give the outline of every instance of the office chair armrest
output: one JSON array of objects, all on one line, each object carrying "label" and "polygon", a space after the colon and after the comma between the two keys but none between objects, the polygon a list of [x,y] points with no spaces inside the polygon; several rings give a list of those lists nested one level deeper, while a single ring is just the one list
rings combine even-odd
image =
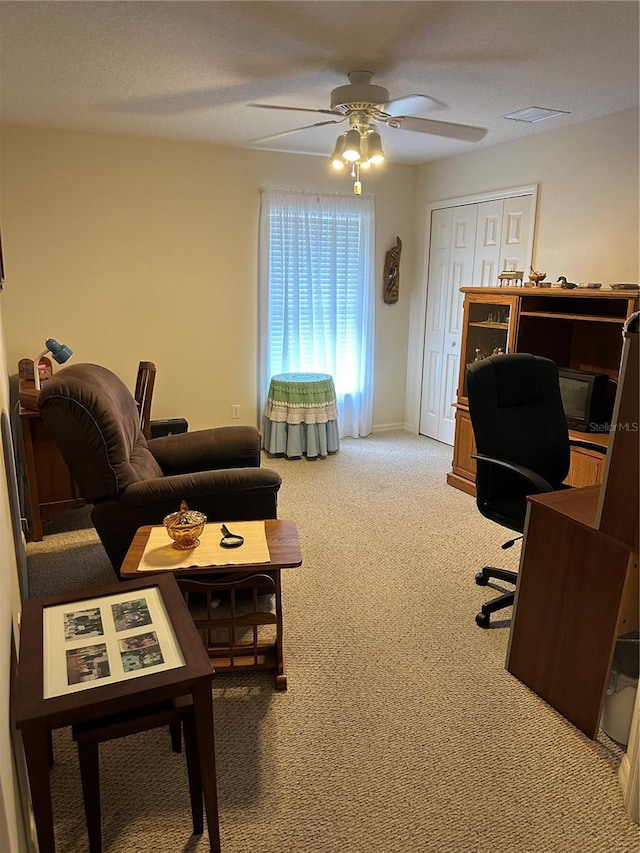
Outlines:
[{"label": "office chair armrest", "polygon": [[501,467],[510,470],[526,479],[535,486],[539,493],[551,492],[556,489],[543,477],[527,467],[480,454],[472,454],[472,458],[476,460]]},{"label": "office chair armrest", "polygon": [[570,439],[568,443],[572,446],[580,447],[586,449],[595,451],[605,455],[607,451],[607,447],[586,440],[580,439]]},{"label": "office chair armrest", "polygon": [[260,467],[261,461],[260,449],[261,445],[261,434],[254,426],[240,426],[219,427],[166,436],[148,440],[146,444],[166,476],[221,469]]}]

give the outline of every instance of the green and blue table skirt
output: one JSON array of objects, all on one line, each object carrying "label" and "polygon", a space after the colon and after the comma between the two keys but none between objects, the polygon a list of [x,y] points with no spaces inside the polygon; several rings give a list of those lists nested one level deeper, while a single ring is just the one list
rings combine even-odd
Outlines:
[{"label": "green and blue table skirt", "polygon": [[334,383],[331,375],[319,373],[284,373],[272,377],[264,413],[264,448],[268,453],[293,458],[305,455],[309,458],[324,457],[339,450],[338,418]]}]

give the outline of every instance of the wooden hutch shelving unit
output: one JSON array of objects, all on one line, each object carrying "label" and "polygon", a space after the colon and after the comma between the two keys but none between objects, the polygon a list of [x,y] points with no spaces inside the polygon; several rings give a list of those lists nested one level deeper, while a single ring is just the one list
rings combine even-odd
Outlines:
[{"label": "wooden hutch shelving unit", "polygon": [[[638,308],[638,292],[626,290],[601,290],[528,287],[464,287],[460,289],[465,295],[459,381],[456,407],[456,423],[452,471],[447,476],[447,483],[475,496],[475,463],[471,457],[475,450],[465,385],[466,366],[477,358],[497,352],[528,352],[550,358],[562,367],[608,374],[611,378],[611,398],[615,397],[623,343],[622,330],[626,318]],[[566,483],[578,487],[602,483],[605,456],[582,448],[572,448],[570,469]],[[607,446],[607,434],[569,432],[573,436]]]}]

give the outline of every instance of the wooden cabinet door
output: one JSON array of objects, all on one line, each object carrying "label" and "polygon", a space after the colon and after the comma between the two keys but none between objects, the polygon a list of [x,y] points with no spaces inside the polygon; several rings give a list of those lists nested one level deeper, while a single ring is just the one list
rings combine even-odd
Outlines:
[{"label": "wooden cabinet door", "polygon": [[591,485],[598,485],[602,483],[604,470],[605,456],[601,454],[583,449],[577,448],[572,448],[569,473],[565,482],[570,485],[578,488]]},{"label": "wooden cabinet door", "polygon": [[448,483],[470,494],[475,496],[475,462],[472,458],[472,454],[476,452],[474,436],[468,409],[457,407],[456,414],[456,428],[452,471],[447,477]]}]

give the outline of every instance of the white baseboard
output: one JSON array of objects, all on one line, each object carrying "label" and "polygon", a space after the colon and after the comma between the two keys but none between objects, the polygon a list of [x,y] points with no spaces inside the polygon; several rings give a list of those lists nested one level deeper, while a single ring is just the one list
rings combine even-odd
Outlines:
[{"label": "white baseboard", "polygon": [[406,424],[402,423],[391,423],[389,424],[382,424],[373,426],[372,433],[386,432],[393,431],[406,431],[410,432],[412,431]]}]

